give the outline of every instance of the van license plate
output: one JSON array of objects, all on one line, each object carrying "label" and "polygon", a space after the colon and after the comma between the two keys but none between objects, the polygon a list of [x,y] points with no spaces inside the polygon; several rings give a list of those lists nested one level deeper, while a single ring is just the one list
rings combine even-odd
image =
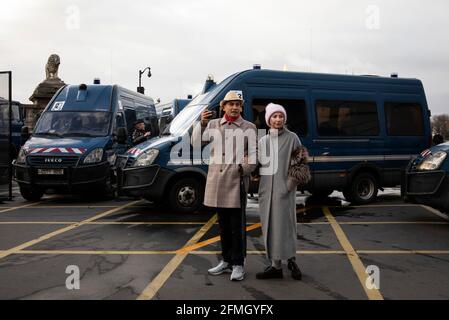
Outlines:
[{"label": "van license plate", "polygon": [[63,175],[64,173],[64,169],[38,169],[38,175]]}]

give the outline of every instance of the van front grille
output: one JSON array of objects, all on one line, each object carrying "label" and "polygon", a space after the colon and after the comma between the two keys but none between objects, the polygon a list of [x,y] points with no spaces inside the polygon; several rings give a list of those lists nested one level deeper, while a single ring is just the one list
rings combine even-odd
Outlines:
[{"label": "van front grille", "polygon": [[28,156],[27,160],[29,165],[35,167],[49,167],[53,168],[64,167],[72,167],[76,166],[79,160],[79,156]]}]

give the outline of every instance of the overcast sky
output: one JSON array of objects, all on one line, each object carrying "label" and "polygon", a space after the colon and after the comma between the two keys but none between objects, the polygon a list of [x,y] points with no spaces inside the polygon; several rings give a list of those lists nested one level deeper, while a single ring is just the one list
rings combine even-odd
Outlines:
[{"label": "overcast sky", "polygon": [[0,0],[0,70],[13,70],[13,98],[26,104],[36,85],[45,78],[44,66],[50,54],[55,53],[61,56],[60,77],[68,84],[91,83],[94,77],[101,78],[102,83],[116,83],[134,90],[138,83],[138,70],[150,65],[153,78],[142,78],[147,93],[156,99],[167,101],[199,92],[208,74],[212,74],[218,82],[235,72],[250,68],[256,63],[267,69],[335,73],[388,75],[396,71],[400,77],[420,78],[424,83],[430,108],[434,114],[449,113],[449,2],[445,0],[369,0],[276,1],[256,0],[154,0],[150,1],[68,0]]}]

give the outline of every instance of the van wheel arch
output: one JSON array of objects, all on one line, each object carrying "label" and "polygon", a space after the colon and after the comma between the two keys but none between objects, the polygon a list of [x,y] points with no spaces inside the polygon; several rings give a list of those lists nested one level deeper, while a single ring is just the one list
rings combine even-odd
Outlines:
[{"label": "van wheel arch", "polygon": [[[166,186],[164,190],[164,195],[166,195],[164,201],[174,210],[181,212],[188,213],[192,213],[197,210],[202,208],[203,204],[204,191],[206,182],[206,178],[201,174],[197,172],[180,172],[171,177]],[[194,180],[195,187],[199,193],[197,196],[199,197],[195,206],[193,207],[183,207],[178,204],[175,198],[176,196],[173,189],[175,187],[182,181],[190,181]]]},{"label": "van wheel arch", "polygon": [[[352,171],[348,179],[348,183],[347,187],[343,190],[343,194],[348,201],[352,203],[359,204],[367,204],[373,202],[377,197],[378,191],[381,185],[381,178],[380,169],[372,165],[368,166],[359,166],[356,170]],[[372,194],[366,198],[362,197],[357,191],[361,179],[367,183],[372,190],[368,192],[368,195]]]},{"label": "van wheel arch", "polygon": [[368,173],[372,175],[376,178],[379,185],[380,187],[381,183],[381,169],[378,167],[374,165],[370,164],[362,164],[364,165],[359,165],[350,170],[350,173],[348,179],[348,183],[352,183],[355,177],[362,173]]}]

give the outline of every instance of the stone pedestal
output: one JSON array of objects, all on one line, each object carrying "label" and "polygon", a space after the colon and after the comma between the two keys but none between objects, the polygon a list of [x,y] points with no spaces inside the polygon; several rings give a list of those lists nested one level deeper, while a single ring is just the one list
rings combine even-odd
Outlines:
[{"label": "stone pedestal", "polygon": [[61,79],[57,78],[47,79],[38,85],[35,89],[33,95],[28,99],[33,102],[33,106],[26,106],[26,118],[25,122],[31,132],[32,131],[40,115],[56,92],[65,84]]}]

